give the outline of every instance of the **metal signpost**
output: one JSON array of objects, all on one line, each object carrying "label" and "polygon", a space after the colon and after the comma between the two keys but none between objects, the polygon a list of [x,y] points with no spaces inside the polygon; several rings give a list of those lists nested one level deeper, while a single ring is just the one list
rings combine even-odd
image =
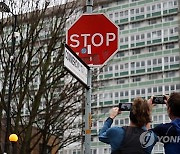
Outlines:
[{"label": "metal signpost", "polygon": [[[86,0],[86,14],[84,14],[71,26],[67,32],[66,38],[66,42],[69,49],[69,46],[75,54],[78,55],[83,62],[90,66],[103,66],[118,50],[118,26],[117,26],[113,23],[103,14],[96,14],[92,13],[93,0]],[[85,114],[85,141],[84,145],[86,150],[82,153],[85,154],[91,154],[91,87],[92,73],[90,68],[88,68],[86,73],[88,73],[84,76],[83,83],[85,86],[86,84],[86,91]],[[71,71],[76,77],[77,75],[77,68],[72,68]],[[65,48],[65,55],[69,54]],[[82,71],[80,74],[83,76]],[[87,80],[85,79],[87,76]]]}]

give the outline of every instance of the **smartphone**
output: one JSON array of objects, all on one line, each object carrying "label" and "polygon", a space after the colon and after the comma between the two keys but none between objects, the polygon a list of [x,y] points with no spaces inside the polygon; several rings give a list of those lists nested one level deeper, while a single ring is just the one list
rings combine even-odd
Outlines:
[{"label": "smartphone", "polygon": [[132,106],[132,103],[119,103],[119,110],[122,111],[130,111]]},{"label": "smartphone", "polygon": [[165,104],[166,97],[164,96],[154,96],[152,102],[154,104]]}]

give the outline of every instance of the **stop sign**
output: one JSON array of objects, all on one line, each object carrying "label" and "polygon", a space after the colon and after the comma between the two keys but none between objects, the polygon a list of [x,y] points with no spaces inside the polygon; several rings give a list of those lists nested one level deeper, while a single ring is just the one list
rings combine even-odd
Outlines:
[{"label": "stop sign", "polygon": [[118,27],[114,24],[103,14],[83,14],[69,29],[67,32],[67,39],[66,37],[67,44],[73,51],[77,53],[82,60],[87,64],[97,65],[102,65],[106,62],[107,62],[110,57],[115,54],[118,49]]}]

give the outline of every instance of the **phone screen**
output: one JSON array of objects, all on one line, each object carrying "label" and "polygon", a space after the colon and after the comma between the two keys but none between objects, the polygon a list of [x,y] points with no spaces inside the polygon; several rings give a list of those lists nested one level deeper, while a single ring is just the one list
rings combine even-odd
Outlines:
[{"label": "phone screen", "polygon": [[132,106],[132,103],[119,103],[119,107],[120,111],[130,111]]},{"label": "phone screen", "polygon": [[155,104],[165,104],[165,101],[166,97],[164,96],[154,96],[153,99],[152,103]]}]

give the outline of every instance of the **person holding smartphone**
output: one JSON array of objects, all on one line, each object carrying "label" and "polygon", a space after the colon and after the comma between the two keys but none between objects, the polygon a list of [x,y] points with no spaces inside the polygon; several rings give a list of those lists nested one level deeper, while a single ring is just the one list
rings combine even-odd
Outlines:
[{"label": "person holding smartphone", "polygon": [[[169,123],[161,124],[150,130],[149,129],[149,133],[151,130],[155,135],[157,140],[155,141],[157,142],[161,142],[164,144],[165,154],[180,154],[180,92],[174,92],[169,96],[163,96],[164,100],[164,105],[165,103],[167,106],[167,111],[168,115],[171,120],[171,122]],[[150,104],[153,106],[152,104],[163,104],[162,101],[162,99],[158,99],[160,98],[154,96],[149,99],[148,102]]]},{"label": "person holding smartphone", "polygon": [[121,114],[121,108],[117,107],[112,108],[110,111],[109,117],[108,117],[99,133],[99,139],[100,141],[111,145],[111,154],[147,154],[151,153],[153,147],[153,143],[150,147],[144,148],[142,147],[139,139],[141,134],[147,130],[146,126],[148,125],[151,120],[151,108],[147,101],[139,97],[135,98],[133,102],[131,107],[129,116],[130,118],[130,124],[129,126],[119,127],[111,127],[112,124],[115,117],[119,114]]}]

